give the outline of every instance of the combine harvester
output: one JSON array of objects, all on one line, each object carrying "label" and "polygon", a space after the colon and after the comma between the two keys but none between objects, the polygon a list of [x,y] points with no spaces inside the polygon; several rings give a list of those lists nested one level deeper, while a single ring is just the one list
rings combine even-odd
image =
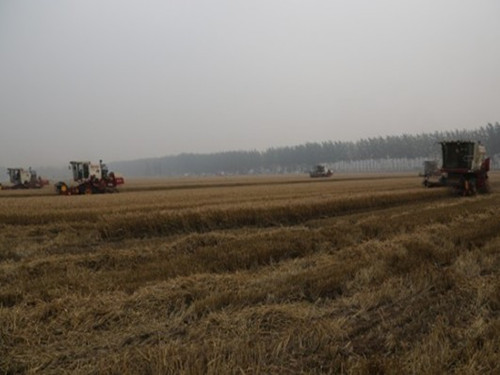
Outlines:
[{"label": "combine harvester", "polygon": [[330,177],[333,175],[333,171],[329,169],[324,165],[322,164],[318,164],[320,165],[316,165],[315,169],[309,173],[310,177],[314,178],[323,177]]},{"label": "combine harvester", "polygon": [[93,164],[88,161],[71,161],[69,167],[72,171],[73,176],[73,180],[77,185],[70,185],[63,182],[58,182],[55,186],[57,193],[63,195],[92,194],[113,193],[118,191],[117,186],[124,184],[124,178],[113,172],[109,172],[107,166],[100,159],[99,164]]},{"label": "combine harvester", "polygon": [[486,149],[480,142],[468,141],[445,141],[440,142],[442,151],[442,164],[439,177],[435,180],[432,179],[433,175],[426,175],[423,182],[424,186],[428,187],[447,186],[451,188],[456,193],[463,196],[470,196],[478,193],[485,193],[489,192],[488,172],[490,168],[490,158],[486,158]]},{"label": "combine harvester", "polygon": [[11,186],[2,186],[0,183],[0,189],[38,189],[44,186],[49,184],[48,180],[42,179],[41,177],[37,177],[37,172],[30,168],[26,169],[20,168],[8,168],[8,173]]}]

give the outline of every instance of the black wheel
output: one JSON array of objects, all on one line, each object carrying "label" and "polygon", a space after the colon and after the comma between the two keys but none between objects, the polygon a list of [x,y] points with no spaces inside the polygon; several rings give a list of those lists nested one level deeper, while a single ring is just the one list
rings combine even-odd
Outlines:
[{"label": "black wheel", "polygon": [[491,192],[491,190],[490,185],[488,180],[485,180],[483,184],[479,189],[478,187],[478,192],[481,194],[487,194]]},{"label": "black wheel", "polygon": [[68,193],[68,186],[63,182],[58,182],[55,186],[57,193],[60,194],[67,195]]}]

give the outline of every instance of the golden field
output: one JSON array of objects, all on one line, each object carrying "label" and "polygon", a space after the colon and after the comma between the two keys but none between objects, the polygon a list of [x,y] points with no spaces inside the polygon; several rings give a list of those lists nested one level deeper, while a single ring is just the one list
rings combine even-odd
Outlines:
[{"label": "golden field", "polygon": [[296,177],[236,177],[127,181],[119,194],[75,196],[56,196],[50,187],[33,191],[0,191],[0,374],[298,374],[485,374],[500,373],[500,217],[500,174],[491,174],[492,194],[466,198],[453,196],[444,188],[424,189],[419,177],[407,175],[335,176],[327,180]]}]

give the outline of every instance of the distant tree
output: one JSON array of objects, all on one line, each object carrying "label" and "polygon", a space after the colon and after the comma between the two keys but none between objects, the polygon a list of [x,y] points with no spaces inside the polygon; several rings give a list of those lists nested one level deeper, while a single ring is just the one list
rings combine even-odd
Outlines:
[{"label": "distant tree", "polygon": [[[143,159],[123,162],[109,163],[112,167],[129,176],[178,176],[188,174],[196,175],[226,173],[236,174],[259,173],[282,173],[294,171],[305,171],[318,163],[329,163],[333,164],[342,162],[344,167],[350,166],[359,170],[372,169],[382,165],[378,160],[396,160],[399,168],[411,168],[416,164],[408,160],[415,159],[417,164],[421,162],[416,159],[429,157],[434,154],[439,141],[450,139],[471,139],[480,141],[485,144],[490,155],[500,154],[500,125],[497,121],[494,125],[489,123],[485,126],[475,130],[459,130],[412,135],[390,136],[362,139],[356,142],[325,141],[321,143],[310,142],[300,145],[277,148],[272,147],[264,151],[229,151],[210,154],[200,154],[186,153],[158,158]],[[352,164],[355,160],[362,163]]]}]

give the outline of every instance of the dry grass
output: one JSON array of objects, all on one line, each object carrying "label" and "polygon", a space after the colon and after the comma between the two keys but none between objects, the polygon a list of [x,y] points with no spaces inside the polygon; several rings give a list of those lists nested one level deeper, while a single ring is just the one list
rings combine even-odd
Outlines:
[{"label": "dry grass", "polygon": [[[289,178],[158,181],[133,183],[120,194],[101,196],[57,197],[48,192],[31,196],[0,195],[0,373],[198,374],[240,373],[249,374],[280,373],[416,374],[427,373],[486,374],[499,372],[500,322],[500,249],[499,193],[471,198],[451,198],[446,191],[421,189],[417,177],[400,176],[379,178],[367,176],[357,179],[347,178],[316,181]],[[493,190],[500,191],[500,177],[492,176]]]}]

